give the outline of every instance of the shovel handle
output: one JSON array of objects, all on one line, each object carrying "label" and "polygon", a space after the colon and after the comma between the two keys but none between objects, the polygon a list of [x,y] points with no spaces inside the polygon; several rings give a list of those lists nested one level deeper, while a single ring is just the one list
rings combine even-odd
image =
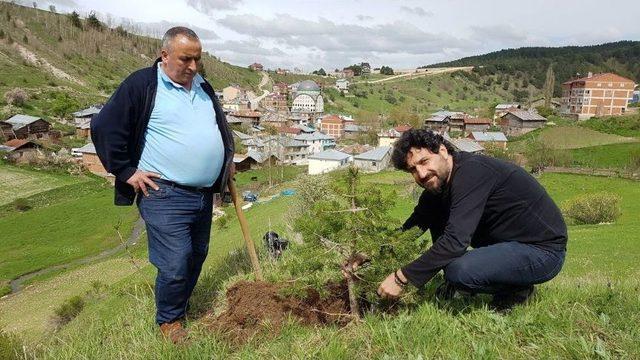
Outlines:
[{"label": "shovel handle", "polygon": [[231,194],[234,205],[236,212],[237,217],[239,221],[244,240],[250,257],[251,263],[255,273],[256,279],[262,281],[263,277],[261,269],[253,240],[252,240],[248,226],[248,223],[242,209],[242,205],[239,199],[234,179],[230,177],[228,184],[229,190]]}]

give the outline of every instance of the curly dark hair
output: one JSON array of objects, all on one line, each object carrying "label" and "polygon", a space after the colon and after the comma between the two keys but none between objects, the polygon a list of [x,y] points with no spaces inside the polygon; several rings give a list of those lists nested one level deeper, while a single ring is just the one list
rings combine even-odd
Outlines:
[{"label": "curly dark hair", "polygon": [[438,152],[442,143],[450,154],[454,154],[455,150],[453,146],[439,134],[429,130],[419,129],[410,129],[402,134],[402,136],[398,139],[394,145],[391,161],[396,169],[407,171],[407,155],[411,148],[425,148],[434,153]]}]

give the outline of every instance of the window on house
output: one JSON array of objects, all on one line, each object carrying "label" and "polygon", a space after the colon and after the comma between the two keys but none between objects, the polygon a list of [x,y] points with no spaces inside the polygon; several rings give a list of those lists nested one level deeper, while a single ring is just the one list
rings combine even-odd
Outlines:
[{"label": "window on house", "polygon": [[374,161],[372,161],[372,166],[376,166],[376,162]]}]

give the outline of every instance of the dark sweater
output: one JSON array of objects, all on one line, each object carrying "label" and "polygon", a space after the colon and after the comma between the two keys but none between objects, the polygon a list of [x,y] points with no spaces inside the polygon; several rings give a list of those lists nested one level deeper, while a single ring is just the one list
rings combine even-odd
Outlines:
[{"label": "dark sweater", "polygon": [[[97,154],[106,170],[115,176],[115,205],[131,205],[136,197],[133,187],[125,182],[136,172],[143,148],[145,132],[154,106],[157,87],[157,65],[161,59],[157,59],[152,66],[136,71],[126,78],[97,115],[91,120],[91,137],[96,149]],[[228,182],[230,166],[233,162],[234,145],[233,138],[223,111],[217,100],[213,89],[209,83],[205,81],[202,88],[211,98],[216,115],[216,121],[221,134],[225,150],[223,167],[220,175],[214,185],[214,192],[222,192]]]},{"label": "dark sweater", "polygon": [[567,241],[567,229],[561,212],[537,180],[519,166],[489,157],[462,152],[453,155],[453,167],[450,180],[441,194],[436,195],[427,191],[423,192],[412,214],[403,225],[404,230],[418,225],[423,231],[430,230],[434,244],[419,258],[401,269],[411,283],[417,286],[423,286],[441,269],[457,258],[465,254],[469,246],[476,248],[502,242],[515,241],[534,245],[554,250],[565,250]]}]

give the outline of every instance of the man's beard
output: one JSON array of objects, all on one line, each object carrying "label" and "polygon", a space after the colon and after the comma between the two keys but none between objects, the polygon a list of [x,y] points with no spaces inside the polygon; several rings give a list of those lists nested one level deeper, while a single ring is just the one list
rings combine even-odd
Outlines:
[{"label": "man's beard", "polygon": [[434,187],[428,186],[424,186],[426,185],[422,182],[419,183],[420,186],[427,191],[435,195],[441,194],[443,192],[445,183],[446,181],[446,176],[444,175],[440,175],[436,174],[427,181],[427,182],[434,178],[436,179],[436,184]]}]

